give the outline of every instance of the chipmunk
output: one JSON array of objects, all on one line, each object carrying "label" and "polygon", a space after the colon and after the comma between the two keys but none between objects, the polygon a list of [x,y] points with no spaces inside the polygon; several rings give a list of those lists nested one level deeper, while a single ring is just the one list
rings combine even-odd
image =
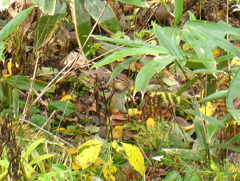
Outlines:
[{"label": "chipmunk", "polygon": [[119,112],[127,113],[125,106],[126,93],[128,89],[131,85],[132,84],[131,82],[126,75],[121,73],[115,79],[113,83],[114,92],[113,93],[110,104],[110,109],[109,109],[112,114]]}]

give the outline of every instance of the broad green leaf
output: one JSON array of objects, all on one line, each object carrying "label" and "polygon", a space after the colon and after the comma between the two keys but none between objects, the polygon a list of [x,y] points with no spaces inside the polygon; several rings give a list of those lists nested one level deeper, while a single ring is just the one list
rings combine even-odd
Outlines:
[{"label": "broad green leaf", "polygon": [[175,8],[174,11],[174,17],[175,15],[173,25],[176,27],[179,23],[181,20],[183,13],[183,6],[184,0],[176,0],[178,1],[174,1]]},{"label": "broad green leaf", "polygon": [[180,38],[181,36],[182,31],[178,28],[168,27],[163,27],[162,29],[169,38],[174,41],[176,45],[180,45],[179,44],[181,40]]},{"label": "broad green leaf", "polygon": [[240,30],[239,28],[235,28],[233,27],[229,24],[222,21],[221,21],[217,23],[212,22],[208,21],[197,20],[193,21],[188,21],[184,26],[188,27],[188,26],[193,28],[193,29],[197,30],[203,34],[208,34],[216,36],[214,35],[216,35],[223,38],[227,34],[240,35]]},{"label": "broad green leaf", "polygon": [[159,71],[160,71],[165,67],[171,63],[177,58],[173,56],[167,56],[165,57],[161,57],[157,59],[152,60],[146,64],[143,68],[141,68],[136,78],[135,85],[134,94],[146,85],[149,80]]},{"label": "broad green leaf", "polygon": [[163,49],[159,47],[155,49],[153,48],[145,48],[142,47],[138,48],[126,48],[123,50],[116,52],[109,56],[96,63],[96,64],[91,67],[93,68],[99,66],[105,65],[110,63],[118,59],[120,59],[124,57],[138,55],[146,54],[151,53],[155,53],[166,54],[164,50]]},{"label": "broad green leaf", "polygon": [[160,48],[167,52],[168,52],[168,50],[162,47],[160,47],[156,45],[148,44],[149,43],[140,42],[132,40],[123,39],[115,38],[110,38],[105,36],[97,35],[93,35],[91,36],[99,40],[113,43],[127,46],[132,47],[140,47],[153,48],[155,49]]},{"label": "broad green leaf", "polygon": [[31,11],[32,9],[32,7],[27,9],[23,11],[22,11],[9,22],[7,23],[0,32],[0,41],[2,41],[10,35],[12,31],[18,27],[27,17]]},{"label": "broad green leaf", "polygon": [[234,104],[233,103],[236,98],[240,98],[239,91],[240,93],[240,88],[239,84],[240,80],[240,68],[239,68],[234,77],[233,80],[232,80],[228,90],[228,94],[226,100],[226,104],[228,109],[232,115],[238,122],[239,124],[240,122],[240,109],[236,109],[238,108],[234,107]]},{"label": "broad green leaf", "polygon": [[199,103],[202,103],[212,101],[218,99],[227,97],[228,91],[229,90],[221,90],[219,91],[214,93],[204,98],[199,100]]},{"label": "broad green leaf", "polygon": [[[187,28],[188,32],[188,36],[194,35],[195,37],[198,33],[198,38],[204,38],[208,40],[208,47],[210,46],[212,50],[214,44],[230,52],[236,56],[240,57],[240,50],[227,40],[225,38],[226,33],[231,34],[240,35],[240,29],[238,28],[234,28],[230,25],[226,23],[222,22],[216,23],[205,21],[201,21],[197,20],[199,21],[188,21],[184,26],[184,32]],[[199,39],[194,43],[198,42],[202,41]],[[185,36],[186,40],[187,39],[189,37]],[[206,47],[204,48],[205,52],[206,52]]]},{"label": "broad green leaf", "polygon": [[118,1],[129,4],[134,5],[141,7],[149,7],[149,6],[146,2],[145,0],[118,0]]},{"label": "broad green leaf", "polygon": [[45,45],[49,39],[49,37],[53,35],[53,33],[56,29],[58,26],[58,22],[65,16],[66,8],[67,7],[65,2],[61,3],[58,0],[56,4],[54,15],[49,15],[43,14],[39,21],[38,28],[35,37],[34,45],[36,48],[40,48],[40,47]]},{"label": "broad green leaf", "polygon": [[42,127],[46,121],[46,117],[43,115],[37,114],[35,114],[31,116],[30,121],[36,125],[40,127]]},{"label": "broad green leaf", "polygon": [[54,13],[55,8],[56,4],[56,0],[32,0],[32,2],[36,5],[45,13],[50,14],[48,15],[53,15]]},{"label": "broad green leaf", "polygon": [[182,30],[182,36],[184,40],[185,41],[191,45],[195,51],[197,53],[198,57],[208,60],[213,60],[209,62],[204,62],[204,64],[207,68],[212,69],[216,68],[215,67],[215,61],[213,56],[212,49],[208,42],[208,39],[202,35],[200,33],[189,28],[186,28]]},{"label": "broad green leaf", "polygon": [[[88,35],[89,35],[91,30],[91,26],[90,17],[87,11],[84,6],[84,0],[74,0],[72,8],[73,22],[75,23],[76,29],[77,34],[80,41],[81,45],[78,46],[81,47],[84,45],[84,44],[86,40]],[[84,53],[85,53],[90,50],[90,46],[92,42],[91,37],[83,49]]]},{"label": "broad green leaf", "polygon": [[178,157],[185,159],[190,159],[194,160],[203,161],[206,159],[206,151],[204,150],[196,150],[180,149],[173,149],[163,148],[163,150],[167,153],[172,154]]},{"label": "broad green leaf", "polygon": [[167,48],[171,55],[176,57],[178,60],[183,59],[181,60],[185,59],[184,55],[182,51],[178,45],[176,44],[175,43],[171,38],[167,36],[165,32],[163,31],[161,27],[155,24],[154,25],[154,31],[159,41],[160,45],[161,45],[166,48]]},{"label": "broad green leaf", "polygon": [[[121,28],[119,23],[115,15],[111,9],[107,6],[99,21],[99,24],[102,28],[108,32],[112,33],[116,33],[117,31],[121,31]],[[90,0],[86,1],[85,2],[85,3],[87,10],[92,18],[93,18],[96,22],[99,17],[104,9],[104,8],[106,5],[105,3],[100,0],[94,0],[88,1]]]},{"label": "broad green leaf", "polygon": [[44,154],[46,155],[41,155],[35,158],[31,161],[30,162],[31,165],[35,164],[43,160],[45,160],[52,157],[56,155],[57,154]]},{"label": "broad green leaf", "polygon": [[118,65],[113,71],[110,79],[108,82],[109,83],[120,73],[127,67],[133,63],[133,62],[137,61],[139,57],[132,57],[128,58],[119,64]]},{"label": "broad green leaf", "polygon": [[38,140],[35,140],[31,145],[27,147],[27,150],[23,153],[22,158],[26,161],[28,162],[28,156],[30,156],[31,152],[40,144],[45,142],[45,140],[46,139],[42,138]]},{"label": "broad green leaf", "polygon": [[72,103],[68,101],[53,101],[49,103],[47,108],[48,108],[49,111],[59,110],[63,112],[64,112],[64,114],[68,115],[76,111],[77,110],[73,103]]},{"label": "broad green leaf", "polygon": [[179,172],[175,171],[172,171],[168,173],[164,179],[161,180],[163,181],[167,181],[171,180],[178,181],[182,180],[182,177]]},{"label": "broad green leaf", "polygon": [[123,146],[125,152],[127,156],[129,162],[132,167],[133,165],[133,168],[143,176],[145,172],[144,159],[142,154],[139,148],[133,145],[124,143],[121,143]]},{"label": "broad green leaf", "polygon": [[[8,84],[15,88],[22,90],[29,90],[30,86],[30,81],[27,76],[13,75],[8,77],[7,76],[6,80]],[[47,85],[47,83],[37,80],[35,80],[33,87],[35,90],[39,91],[44,89]],[[47,91],[49,92],[54,92],[54,89],[52,88]]]},{"label": "broad green leaf", "polygon": [[205,124],[204,126],[203,122],[203,120],[202,122],[199,118],[195,118],[194,121],[194,125],[198,139],[197,140],[199,144],[201,149],[206,149],[208,148],[207,141],[208,143],[204,129]]}]

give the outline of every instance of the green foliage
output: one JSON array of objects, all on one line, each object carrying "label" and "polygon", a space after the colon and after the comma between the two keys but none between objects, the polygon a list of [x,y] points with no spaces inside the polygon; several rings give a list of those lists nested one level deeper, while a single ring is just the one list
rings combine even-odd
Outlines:
[{"label": "green foliage", "polygon": [[68,115],[76,111],[76,107],[70,102],[66,101],[52,101],[52,102],[48,104],[48,110],[51,112],[55,110],[59,110],[66,114],[67,115]]}]

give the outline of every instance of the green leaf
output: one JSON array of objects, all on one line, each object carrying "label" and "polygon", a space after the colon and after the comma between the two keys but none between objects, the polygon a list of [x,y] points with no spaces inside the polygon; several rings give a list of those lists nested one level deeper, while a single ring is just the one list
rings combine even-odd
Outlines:
[{"label": "green leaf", "polygon": [[185,59],[184,55],[182,51],[179,46],[175,44],[175,43],[171,38],[167,36],[165,32],[161,29],[161,27],[155,24],[154,25],[154,31],[159,41],[162,46],[168,49],[171,55],[176,57],[178,60],[181,59]]},{"label": "green leaf", "polygon": [[38,48],[45,45],[48,41],[50,36],[54,35],[53,34],[53,30],[54,32],[58,26],[59,21],[64,17],[66,11],[66,7],[67,7],[65,2],[61,3],[58,0],[56,6],[55,12],[54,15],[47,15],[43,14],[39,21],[38,28],[35,37],[34,46]]},{"label": "green leaf", "polygon": [[[8,84],[15,88],[22,90],[29,90],[30,86],[30,81],[27,76],[13,75],[8,77],[7,76],[6,80]],[[47,83],[37,80],[35,80],[33,87],[35,90],[39,91],[44,89],[47,85]],[[47,91],[49,92],[54,92],[54,89],[52,88]]]},{"label": "green leaf", "polygon": [[[231,34],[240,35],[240,29],[238,28],[234,28],[230,25],[226,23],[222,22],[216,23],[206,21],[202,21],[198,20],[199,21],[188,21],[184,26],[184,33],[187,29],[188,33],[186,34],[191,37],[191,35],[195,35],[198,40],[196,39],[195,43],[200,43],[203,38],[208,41],[206,45],[205,43],[205,47],[201,47],[201,48],[205,50],[206,55],[208,55],[206,47],[209,47],[211,51],[216,45],[230,52],[235,55],[235,56],[240,57],[240,50],[232,44],[232,43],[225,39],[225,35],[227,34]],[[185,36],[186,40],[187,39],[189,37]],[[195,52],[196,51],[198,50],[194,48]],[[202,44],[198,44],[200,45],[202,46]]]},{"label": "green leaf", "polygon": [[1,61],[3,51],[4,49],[4,41],[0,41],[0,59]]},{"label": "green leaf", "polygon": [[[99,35],[93,35],[91,36],[99,40],[113,43],[118,44],[119,44],[131,47],[139,47],[154,48],[156,49],[160,47],[159,46],[146,43],[136,41],[132,40],[123,39],[115,38],[111,38]],[[162,47],[160,48],[167,52],[167,49],[166,49]]]},{"label": "green leaf", "polygon": [[[204,120],[208,121],[208,123],[206,127],[207,127],[207,135],[208,140],[212,141],[211,140],[213,137],[214,139],[214,137],[219,130],[224,128],[225,126],[224,120],[219,120],[213,117],[208,116],[204,114],[199,115],[201,114],[200,113],[196,111],[189,110],[185,111],[188,112],[196,116],[200,119],[201,119],[201,115]],[[204,138],[204,136],[201,136],[201,138]]]},{"label": "green leaf", "polygon": [[234,77],[229,87],[227,96],[226,100],[226,104],[228,109],[233,117],[238,121],[239,124],[240,122],[240,109],[235,108],[233,103],[236,98],[240,98],[239,91],[240,93],[239,79],[240,81],[240,68],[239,68]]},{"label": "green leaf", "polygon": [[182,30],[182,36],[185,42],[189,43],[193,48],[197,54],[200,58],[208,60],[212,60],[213,61],[205,62],[204,63],[204,64],[206,67],[210,69],[214,69],[215,67],[215,62],[212,51],[213,47],[208,43],[208,39],[202,35],[198,32],[190,28],[186,28]]},{"label": "green leaf", "polygon": [[137,61],[139,57],[132,57],[128,58],[119,64],[118,65],[113,71],[110,79],[108,82],[109,83],[120,73],[127,67],[133,63],[133,62]]},{"label": "green leaf", "polygon": [[110,63],[118,59],[128,56],[141,55],[141,54],[156,53],[165,54],[166,52],[162,49],[159,47],[155,49],[153,48],[142,47],[140,48],[126,48],[120,51],[116,52],[109,56],[96,63],[96,64],[91,67],[93,68],[99,66],[105,65]]},{"label": "green leaf", "polygon": [[45,160],[52,157],[56,155],[57,154],[44,154],[46,155],[42,155],[35,158],[30,162],[31,165],[35,164],[43,160]]},{"label": "green leaf", "polygon": [[10,35],[14,29],[16,29],[27,17],[28,16],[32,9],[32,7],[31,7],[27,9],[23,11],[22,11],[15,16],[8,24],[3,27],[3,28],[0,32],[0,41],[2,41]]},{"label": "green leaf", "polygon": [[206,74],[211,74],[224,72],[222,70],[210,69],[196,69],[198,70],[194,70],[190,73],[195,74],[199,74],[197,73]]},{"label": "green leaf", "polygon": [[240,133],[238,133],[238,134],[234,136],[234,137],[224,144],[225,145],[230,145],[236,143],[240,141]]},{"label": "green leaf", "polygon": [[42,127],[46,121],[46,117],[42,115],[36,114],[34,115],[32,115],[32,118],[31,116],[30,121],[40,127]]},{"label": "green leaf", "polygon": [[73,103],[72,103],[68,101],[54,101],[49,103],[47,108],[48,108],[49,111],[59,110],[63,112],[67,115],[72,113],[76,111],[76,108]]},{"label": "green leaf", "polygon": [[[112,33],[116,33],[117,31],[121,31],[121,28],[119,23],[115,15],[111,9],[107,6],[99,21],[99,24],[102,28],[108,32]],[[92,18],[96,21],[98,21],[97,20],[101,14],[106,5],[105,3],[100,0],[93,0],[89,1],[85,1],[85,3],[87,10]]]},{"label": "green leaf", "polygon": [[201,103],[203,103],[211,101],[218,99],[227,97],[228,91],[229,90],[221,90],[219,91],[214,93],[204,98],[199,100],[198,102]]},{"label": "green leaf", "polygon": [[183,6],[184,0],[176,0],[178,1],[174,1],[175,8],[174,11],[174,16],[175,16],[173,24],[175,27],[178,25],[181,20],[183,13]]},{"label": "green leaf", "polygon": [[146,2],[145,0],[118,0],[118,1],[129,4],[141,7],[149,7],[149,6]]},{"label": "green leaf", "polygon": [[201,119],[195,118],[194,121],[194,125],[196,132],[198,140],[197,140],[199,144],[202,149],[206,149],[208,148],[206,134],[205,134],[203,121],[199,120]]},{"label": "green leaf", "polygon": [[22,158],[26,161],[28,162],[28,156],[30,156],[31,152],[40,144],[45,142],[45,140],[46,139],[42,138],[38,140],[35,140],[31,145],[27,147],[27,150],[23,153]]},{"label": "green leaf", "polygon": [[[74,13],[73,20],[75,24],[78,37],[80,41],[81,45],[78,46],[82,47],[83,46],[86,40],[88,35],[89,35],[91,30],[91,26],[90,17],[87,11],[84,6],[84,0],[74,0],[73,7],[72,5],[73,10],[72,10]],[[84,53],[85,53],[90,50],[90,46],[92,43],[91,37],[83,49]]]},{"label": "green leaf", "polygon": [[155,74],[159,71],[160,71],[165,67],[171,63],[177,58],[173,56],[168,56],[166,57],[161,57],[157,59],[153,60],[152,60],[146,64],[143,68],[141,68],[136,78],[135,85],[134,94],[146,85],[147,83],[153,76]]}]

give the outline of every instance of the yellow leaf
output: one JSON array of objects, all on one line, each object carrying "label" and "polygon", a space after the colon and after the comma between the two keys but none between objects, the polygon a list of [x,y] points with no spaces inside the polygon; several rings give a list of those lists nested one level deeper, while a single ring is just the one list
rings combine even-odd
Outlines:
[{"label": "yellow leaf", "polygon": [[74,163],[73,162],[72,169],[74,170],[78,170],[82,168],[78,165],[79,164]]},{"label": "yellow leaf", "polygon": [[128,160],[131,166],[133,166],[134,169],[142,175],[144,175],[145,171],[144,160],[143,156],[139,148],[130,144],[122,143],[120,144],[122,144],[126,154],[128,158]]},{"label": "yellow leaf", "polygon": [[99,145],[101,146],[103,143],[98,140],[88,140],[88,141],[81,145],[78,149],[80,149],[86,146]]},{"label": "yellow leaf", "polygon": [[12,61],[10,60],[7,64],[7,68],[10,75],[12,75]]},{"label": "yellow leaf", "polygon": [[129,116],[133,116],[137,114],[140,114],[141,116],[142,112],[142,111],[137,110],[139,109],[133,108],[132,109],[128,109],[128,114]]},{"label": "yellow leaf", "polygon": [[214,113],[217,107],[212,105],[212,103],[211,102],[207,102],[206,108],[205,106],[201,108],[200,107],[200,111],[204,114],[208,116],[212,116]]},{"label": "yellow leaf", "polygon": [[79,147],[78,150],[83,149],[85,146],[86,148],[75,158],[75,162],[82,168],[80,169],[85,169],[95,162],[98,157],[98,156],[100,152],[101,147],[103,143],[98,140],[90,140],[86,142]]},{"label": "yellow leaf", "polygon": [[146,122],[147,127],[155,127],[157,123],[156,123],[155,119],[151,118],[148,118],[148,120]]},{"label": "yellow leaf", "polygon": [[69,154],[74,155],[72,154],[77,154],[78,150],[77,152],[77,149],[73,148],[70,148],[67,150]]},{"label": "yellow leaf", "polygon": [[117,126],[113,128],[115,129],[112,130],[112,135],[114,139],[122,139],[123,127],[121,126]]},{"label": "yellow leaf", "polygon": [[83,170],[87,168],[95,162],[99,155],[101,147],[101,144],[97,144],[99,145],[93,145],[88,148],[84,149],[81,153],[81,154],[76,157],[75,160],[76,162]]},{"label": "yellow leaf", "polygon": [[104,163],[103,168],[103,174],[105,179],[108,180],[115,181],[115,177],[112,175],[115,174],[117,170],[116,166],[115,166],[112,164],[113,162],[111,158],[111,156],[108,161]]},{"label": "yellow leaf", "polygon": [[119,154],[120,151],[124,151],[124,150],[122,146],[118,146],[120,145],[115,141],[113,142],[112,143],[112,148],[114,148]]}]

